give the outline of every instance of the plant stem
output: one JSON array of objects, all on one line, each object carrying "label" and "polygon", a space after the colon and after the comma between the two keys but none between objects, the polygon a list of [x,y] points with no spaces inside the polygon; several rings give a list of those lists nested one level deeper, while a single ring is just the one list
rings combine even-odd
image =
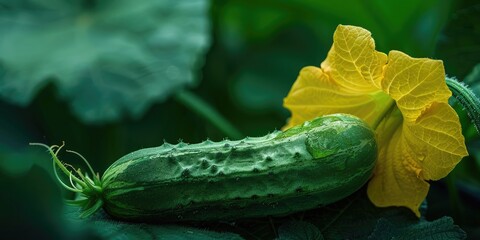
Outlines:
[{"label": "plant stem", "polygon": [[192,92],[185,90],[179,92],[175,95],[175,99],[182,104],[202,117],[213,125],[230,138],[234,139],[238,139],[242,138],[242,134],[227,120],[217,111],[210,105]]},{"label": "plant stem", "polygon": [[469,117],[473,123],[478,133],[480,134],[480,101],[479,99],[468,86],[456,80],[457,79],[447,77],[446,80],[447,85],[452,92],[454,96],[467,112]]}]

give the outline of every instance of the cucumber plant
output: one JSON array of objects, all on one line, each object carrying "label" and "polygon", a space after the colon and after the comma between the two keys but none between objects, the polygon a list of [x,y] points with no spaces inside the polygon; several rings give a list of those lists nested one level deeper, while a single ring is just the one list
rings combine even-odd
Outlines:
[{"label": "cucumber plant", "polygon": [[[69,202],[82,206],[82,216],[88,216],[103,206],[106,212],[119,219],[138,221],[200,221],[286,215],[298,211],[310,209],[337,201],[353,193],[366,183],[373,171],[377,154],[377,147],[374,133],[360,118],[343,114],[335,114],[320,117],[284,131],[276,131],[262,137],[251,137],[234,141],[226,140],[219,142],[206,141],[196,144],[179,143],[175,145],[165,143],[158,147],[142,149],[125,155],[112,164],[101,177],[95,173],[86,160],[78,153],[71,151],[81,157],[88,166],[91,177],[60,161],[57,156],[62,146],[49,146],[36,143],[47,148],[53,158],[55,173],[62,186],[69,190],[79,194],[80,198]],[[63,182],[58,175],[56,166],[68,176],[70,184]]]}]

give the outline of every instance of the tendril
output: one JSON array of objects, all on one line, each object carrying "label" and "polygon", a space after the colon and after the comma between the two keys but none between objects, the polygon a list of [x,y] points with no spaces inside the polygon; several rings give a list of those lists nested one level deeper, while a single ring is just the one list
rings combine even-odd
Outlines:
[{"label": "tendril", "polygon": [[74,174],[70,174],[69,177],[70,182],[73,188],[74,188],[79,191],[81,191],[81,189],[78,189],[75,185],[72,180],[72,175]]},{"label": "tendril", "polygon": [[[55,176],[61,185],[66,189],[73,192],[79,193],[83,192],[82,191],[75,188],[72,188],[70,187],[66,184],[61,179],[58,174],[56,167],[56,163],[57,162],[53,161],[53,169]],[[73,174],[70,173],[69,176],[72,179]]]},{"label": "tendril", "polygon": [[[85,199],[81,201],[69,201],[83,208],[82,211],[81,217],[86,217],[94,213],[103,205],[102,194],[102,183],[99,174],[94,172],[93,169],[86,159],[80,153],[70,150],[66,150],[67,152],[72,153],[81,158],[88,168],[90,173],[92,174],[92,179],[87,174],[83,174],[80,168],[76,169],[70,164],[63,162],[58,159],[58,154],[65,144],[48,146],[40,143],[30,143],[30,145],[45,147],[52,157],[53,172],[61,186],[69,191],[77,193]],[[57,168],[58,168],[68,177],[70,186],[63,181],[59,176]]]},{"label": "tendril", "polygon": [[76,155],[82,159],[89,169],[92,174],[92,176],[95,176],[95,173],[93,169],[86,159],[85,157],[84,157],[79,153],[75,151],[71,150],[66,150],[66,152],[72,153]]}]

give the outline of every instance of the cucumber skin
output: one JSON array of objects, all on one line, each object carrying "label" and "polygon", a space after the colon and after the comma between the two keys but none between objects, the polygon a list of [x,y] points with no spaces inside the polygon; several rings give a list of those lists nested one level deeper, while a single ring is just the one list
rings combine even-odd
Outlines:
[{"label": "cucumber skin", "polygon": [[198,144],[190,144],[180,143],[176,145],[165,144],[159,147],[142,149],[126,155],[111,165],[104,174],[102,180],[104,208],[110,215],[124,220],[169,222],[186,221],[229,220],[243,218],[286,215],[295,212],[310,209],[337,201],[353,193],[366,183],[374,169],[377,153],[377,148],[374,132],[361,120],[353,116],[344,114],[335,114],[318,118],[282,132],[277,131],[263,137],[247,138],[237,141],[212,142],[208,140]]}]

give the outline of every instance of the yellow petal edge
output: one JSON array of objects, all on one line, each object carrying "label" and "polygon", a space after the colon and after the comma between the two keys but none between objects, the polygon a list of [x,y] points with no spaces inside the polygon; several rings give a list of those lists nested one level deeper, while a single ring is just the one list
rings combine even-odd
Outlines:
[{"label": "yellow petal edge", "polygon": [[445,75],[442,61],[425,58],[413,58],[399,51],[392,51],[387,55],[375,50],[375,44],[370,32],[360,27],[339,25],[334,34],[334,43],[321,67],[307,67],[303,68],[284,101],[284,106],[291,111],[292,116],[284,128],[288,128],[319,116],[334,113],[349,113],[363,119],[376,130],[379,153],[374,173],[368,185],[367,192],[370,200],[378,207],[401,206],[409,208],[419,217],[419,206],[426,196],[429,188],[428,180],[437,180],[446,176],[467,153],[458,116],[447,103],[451,93],[445,83]]}]

